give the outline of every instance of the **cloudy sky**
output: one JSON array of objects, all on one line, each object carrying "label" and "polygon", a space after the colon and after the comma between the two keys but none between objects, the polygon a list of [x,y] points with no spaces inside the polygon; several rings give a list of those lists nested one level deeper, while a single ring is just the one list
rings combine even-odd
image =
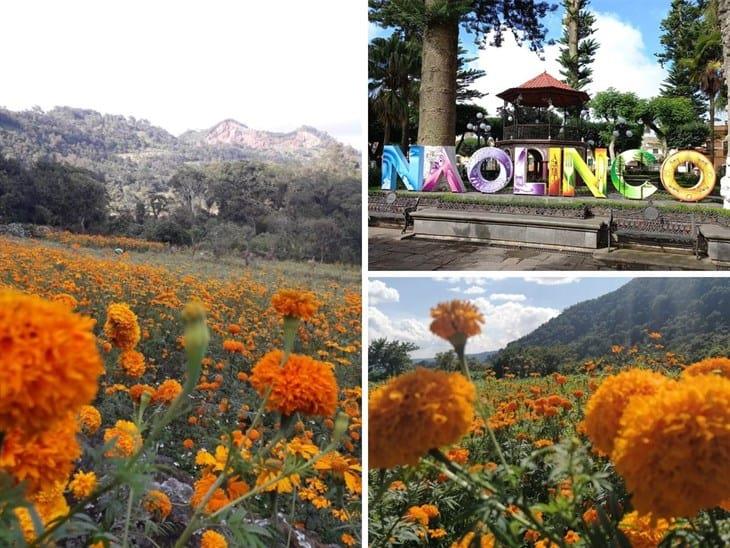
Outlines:
[{"label": "cloudy sky", "polygon": [[59,1],[24,0],[20,2],[3,2],[0,38],[3,66],[0,105],[15,111],[38,105],[46,110],[58,105],[89,108],[104,112],[145,118],[177,135],[188,129],[205,129],[228,117],[258,129],[287,131],[308,123],[354,146],[361,146],[361,118],[364,107],[364,75],[366,71],[366,2],[334,0],[267,2],[216,0],[161,0]]},{"label": "cloudy sky", "polygon": [[[592,0],[590,7],[597,19],[595,38],[600,45],[593,67],[593,82],[586,90],[592,95],[613,86],[624,91],[633,91],[643,98],[657,95],[666,74],[656,61],[655,54],[660,51],[660,25],[669,8],[670,0]],[[477,102],[488,109],[489,114],[494,115],[503,102],[495,95],[508,88],[517,86],[546,70],[560,80],[559,66],[556,60],[559,54],[559,45],[545,46],[544,61],[535,53],[518,45],[510,33],[506,34],[504,44],[499,48],[489,47],[477,49],[471,36],[462,32],[462,45],[475,57],[474,66],[486,70],[488,74],[479,81],[476,87],[489,95]],[[558,40],[562,33],[561,21],[563,14],[561,8],[546,18],[544,22],[549,31],[548,40]],[[370,24],[370,38],[388,32]]]},{"label": "cloudy sky", "polygon": [[559,277],[533,276],[521,278],[459,276],[455,277],[420,278],[385,278],[371,279],[368,283],[369,305],[368,336],[370,341],[380,337],[412,342],[419,346],[419,350],[413,353],[413,358],[427,358],[450,348],[448,343],[433,336],[428,329],[430,322],[430,308],[440,302],[456,299],[472,301],[483,313],[486,321],[481,335],[469,340],[467,353],[498,350],[513,340],[529,333],[573,304],[598,297],[614,290],[628,282],[632,278],[616,277],[606,278],[565,276]]}]

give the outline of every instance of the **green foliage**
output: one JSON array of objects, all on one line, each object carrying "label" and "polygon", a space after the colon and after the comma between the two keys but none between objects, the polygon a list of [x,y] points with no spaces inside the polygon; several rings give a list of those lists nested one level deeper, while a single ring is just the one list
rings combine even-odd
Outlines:
[{"label": "green foliage", "polygon": [[724,355],[730,344],[730,318],[726,312],[730,306],[730,287],[723,279],[709,278],[643,278],[634,280],[617,290],[597,299],[576,304],[529,334],[511,343],[494,359],[494,363],[504,366],[522,363],[538,365],[537,371],[550,365],[542,356],[562,355],[562,363],[567,364],[610,355],[612,345],[620,345],[627,348],[646,341],[647,331],[659,332],[662,336],[663,351],[670,351],[692,360],[714,355]]},{"label": "green foliage", "polygon": [[[563,23],[563,34],[560,40],[560,56],[558,60],[562,67],[560,72],[566,83],[575,89],[581,90],[591,83],[593,70],[591,66],[599,47],[598,41],[590,37],[594,34],[595,17],[588,9],[591,0],[563,0],[563,5],[565,12]],[[577,41],[575,45],[577,52],[576,56],[571,55],[570,48],[571,38],[569,28],[571,22],[577,26]]]},{"label": "green foliage", "polygon": [[400,374],[414,366],[409,354],[419,348],[411,342],[389,341],[385,338],[379,338],[374,340],[369,344],[368,351],[368,377],[370,381],[376,382],[383,379]]},{"label": "green foliage", "polygon": [[706,143],[709,136],[709,130],[708,125],[698,121],[680,125],[673,129],[672,133],[667,136],[667,144],[670,148],[685,149],[689,149],[700,146]]}]

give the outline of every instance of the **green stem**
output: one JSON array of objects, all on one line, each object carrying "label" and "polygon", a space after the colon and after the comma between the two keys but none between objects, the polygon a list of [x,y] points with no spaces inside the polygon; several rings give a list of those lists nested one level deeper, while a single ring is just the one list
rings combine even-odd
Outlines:
[{"label": "green stem", "polygon": [[129,529],[131,518],[132,506],[134,495],[134,491],[131,486],[130,489],[127,506],[126,513],[124,531],[122,547],[125,548],[128,546],[128,537]]}]

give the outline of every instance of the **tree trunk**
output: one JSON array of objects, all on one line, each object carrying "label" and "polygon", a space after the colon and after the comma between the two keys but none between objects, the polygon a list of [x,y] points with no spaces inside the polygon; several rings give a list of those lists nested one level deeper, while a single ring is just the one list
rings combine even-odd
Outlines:
[{"label": "tree trunk", "polygon": [[[456,126],[456,87],[458,36],[458,19],[457,18],[430,23],[424,32],[422,54],[422,69],[420,89],[418,143],[422,145],[439,146],[454,146]],[[425,0],[426,9],[430,9],[444,0]],[[453,5],[453,0],[448,1]]]},{"label": "tree trunk", "polygon": [[390,144],[390,139],[391,127],[389,123],[386,123],[384,126],[383,142],[383,146]]},{"label": "tree trunk", "polygon": [[407,115],[406,115],[405,119],[401,121],[401,148],[405,153],[408,149],[409,141],[408,128],[409,130],[409,121]]},{"label": "tree trunk", "polygon": [[715,133],[714,128],[715,110],[715,95],[712,93],[709,97],[709,107],[710,129],[710,159],[714,167],[715,161]]},{"label": "tree trunk", "polygon": [[578,56],[578,52],[579,30],[578,26],[579,0],[568,0],[568,5],[569,5],[567,17],[568,19],[567,23],[568,39],[568,51],[571,58],[575,60]]}]

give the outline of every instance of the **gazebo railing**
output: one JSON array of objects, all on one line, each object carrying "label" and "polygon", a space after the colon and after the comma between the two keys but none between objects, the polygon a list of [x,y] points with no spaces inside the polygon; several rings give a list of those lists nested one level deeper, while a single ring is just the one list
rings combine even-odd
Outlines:
[{"label": "gazebo railing", "polygon": [[548,139],[574,141],[580,141],[583,136],[581,131],[574,126],[564,126],[544,124],[518,124],[504,127],[503,140],[533,140]]}]

